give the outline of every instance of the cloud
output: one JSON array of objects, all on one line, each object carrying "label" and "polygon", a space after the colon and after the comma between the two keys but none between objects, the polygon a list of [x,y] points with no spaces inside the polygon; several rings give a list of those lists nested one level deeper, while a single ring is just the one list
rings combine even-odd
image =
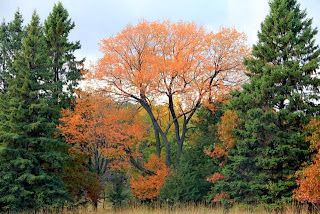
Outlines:
[{"label": "cloud", "polygon": [[[238,30],[247,34],[249,44],[254,44],[257,40],[257,32],[260,28],[260,24],[268,13],[269,9],[268,0],[119,0],[115,1],[97,0],[93,1],[83,0],[60,0],[67,9],[71,18],[76,24],[75,29],[71,32],[70,37],[72,41],[80,40],[82,45],[82,49],[76,53],[79,58],[86,56],[91,59],[97,58],[101,56],[98,45],[101,40],[115,34],[123,29],[129,23],[136,24],[138,20],[143,18],[149,20],[163,20],[170,19],[174,21],[193,21],[209,30],[218,31],[221,26],[225,26],[234,27]],[[8,21],[12,20],[14,13],[18,6],[27,24],[31,17],[32,12],[35,8],[39,14],[42,21],[46,18],[52,9],[54,3],[58,2],[58,0],[0,0],[0,18],[4,17]],[[314,17],[314,26],[320,27],[320,7],[319,0],[300,0],[301,4],[301,8],[307,8],[308,17]],[[319,45],[320,39],[318,34],[317,42]]]},{"label": "cloud", "polygon": [[242,31],[246,33],[248,37],[248,44],[252,44],[257,42],[257,33],[260,28],[261,23],[269,12],[269,8],[267,0],[245,0],[241,1],[235,0],[228,0],[228,10],[227,12],[228,22],[235,27],[240,31]]}]

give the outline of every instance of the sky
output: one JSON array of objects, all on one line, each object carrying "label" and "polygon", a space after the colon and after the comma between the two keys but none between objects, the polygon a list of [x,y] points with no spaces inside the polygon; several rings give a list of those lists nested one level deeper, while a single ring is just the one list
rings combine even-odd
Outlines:
[{"label": "sky", "polygon": [[[76,52],[76,57],[81,58],[86,57],[87,62],[94,62],[103,55],[99,50],[99,44],[101,40],[116,34],[126,27],[127,24],[136,24],[139,20],[144,19],[150,21],[156,20],[191,21],[203,26],[208,30],[216,32],[222,27],[235,27],[238,31],[243,32],[248,36],[248,46],[257,42],[257,33],[260,28],[261,23],[269,12],[268,0],[60,0],[69,13],[70,17],[75,23],[75,27],[70,34],[70,40],[74,41],[80,40],[82,48]],[[33,10],[35,9],[43,22],[51,11],[54,4],[58,2],[57,0],[0,0],[0,17],[7,21],[11,21],[18,7],[23,16],[26,24],[30,21]],[[320,0],[297,0],[301,5],[301,9],[306,9],[309,18],[313,18],[313,26],[320,30]],[[316,36],[317,44],[320,44],[320,33]]]}]

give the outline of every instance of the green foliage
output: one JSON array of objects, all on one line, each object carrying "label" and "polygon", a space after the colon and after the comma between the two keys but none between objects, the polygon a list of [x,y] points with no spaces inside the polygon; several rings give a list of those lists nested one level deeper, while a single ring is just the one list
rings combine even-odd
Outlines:
[{"label": "green foliage", "polygon": [[[17,11],[12,22],[6,23],[4,20],[0,27],[0,88],[1,92],[0,103],[0,211],[18,211],[45,208],[49,206],[63,206],[69,198],[65,185],[62,180],[64,162],[68,159],[65,144],[61,138],[57,138],[58,132],[56,128],[60,114],[60,107],[70,107],[70,102],[73,95],[73,89],[77,84],[81,74],[79,65],[84,61],[75,60],[74,51],[80,48],[79,42],[72,43],[68,41],[69,31],[74,28],[74,24],[68,18],[68,14],[61,3],[55,5],[43,28],[40,23],[38,16],[34,13],[31,22],[26,29],[22,26],[23,22],[21,14]],[[96,189],[100,186],[93,183],[97,180],[85,179],[87,185],[92,184],[87,192],[89,199],[97,201]],[[73,177],[68,173],[63,178]],[[65,170],[70,172],[67,163]],[[69,188],[71,182],[66,182]],[[76,159],[70,159],[69,163]],[[83,171],[79,170],[78,174]]]},{"label": "green foliage", "polygon": [[53,117],[59,112],[49,105],[51,97],[52,86],[50,83],[53,78],[48,69],[50,63],[45,52],[46,45],[38,15],[34,12],[31,22],[26,28],[27,34],[22,43],[22,47],[20,52],[13,64],[13,69],[17,72],[15,78],[11,78],[9,82],[8,92],[0,96],[0,144],[1,148],[0,157],[0,211],[18,211],[44,208],[50,206],[61,207],[69,198],[60,175],[63,163],[66,157],[60,152],[64,144],[59,139],[55,138],[57,132]]},{"label": "green foliage", "polygon": [[8,56],[8,45],[9,39],[7,22],[6,24],[4,20],[0,26],[0,82],[0,88],[2,93],[4,93],[7,89],[7,66],[8,62],[7,62],[9,57]]},{"label": "green foliage", "polygon": [[173,170],[166,180],[164,185],[161,189],[160,199],[164,201],[172,203],[183,202],[199,202],[204,200],[212,185],[207,179],[210,175],[218,169],[218,162],[213,162],[211,158],[204,153],[203,150],[210,145],[212,145],[216,140],[213,134],[216,132],[216,125],[221,115],[221,111],[212,112],[212,111],[206,108],[201,108],[197,116],[198,120],[193,122],[194,128],[189,135],[188,139],[189,143],[185,147],[179,165]]},{"label": "green foliage", "polygon": [[315,105],[314,100],[319,100],[319,79],[313,77],[319,67],[319,58],[320,52],[319,47],[315,45],[314,37],[317,31],[311,27],[312,20],[306,18],[306,12],[300,10],[296,0],[275,0],[270,3],[270,13],[261,26],[261,30],[258,34],[259,42],[253,46],[252,57],[244,61],[249,70],[250,83],[243,85],[242,90],[232,93],[229,108],[237,113],[241,120],[240,128],[233,131],[238,139],[235,146],[228,151],[228,160],[220,172],[227,178],[218,182],[213,187],[212,196],[222,192],[227,193],[227,197],[221,201],[252,204],[261,203],[267,203],[272,208],[278,208],[284,203],[292,201],[292,191],[296,187],[294,174],[300,167],[303,162],[309,159],[308,145],[304,140],[302,132],[303,125],[312,117],[319,114],[319,107]]},{"label": "green foliage", "polygon": [[124,174],[126,173],[119,171],[121,170],[113,170],[111,173],[107,183],[106,190],[105,188],[106,197],[107,201],[111,202],[113,206],[114,207],[118,207],[124,204],[130,197],[130,193],[126,175]]},{"label": "green foliage", "polygon": [[15,73],[12,65],[18,54],[22,45],[22,40],[25,36],[25,31],[22,25],[23,19],[19,11],[17,11],[14,16],[14,21],[7,23],[3,21],[0,27],[0,93],[6,93],[8,89],[8,84],[9,78],[13,77],[17,73]]},{"label": "green foliage", "polygon": [[54,104],[59,104],[59,106],[66,108],[70,107],[70,102],[74,95],[74,87],[76,87],[81,77],[81,73],[80,66],[84,60],[77,61],[75,55],[74,57],[74,52],[79,49],[81,46],[79,41],[73,42],[68,41],[68,37],[70,32],[75,26],[69,17],[68,11],[64,8],[61,2],[54,5],[53,9],[45,21],[44,26],[44,30],[47,46],[47,53],[49,57],[51,62],[50,69],[54,74],[53,80],[55,85],[53,93],[56,103]]}]

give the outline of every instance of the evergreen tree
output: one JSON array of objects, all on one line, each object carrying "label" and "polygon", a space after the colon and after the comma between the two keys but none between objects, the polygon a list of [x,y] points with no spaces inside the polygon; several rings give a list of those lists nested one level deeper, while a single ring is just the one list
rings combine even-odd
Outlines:
[{"label": "evergreen tree", "polygon": [[7,87],[7,80],[6,76],[7,72],[8,52],[8,47],[9,39],[8,28],[7,23],[3,20],[2,24],[0,26],[0,89],[1,93],[4,93],[6,91]]},{"label": "evergreen tree", "polygon": [[52,90],[52,74],[47,70],[50,63],[46,54],[46,44],[42,28],[40,24],[38,16],[34,11],[31,22],[26,29],[27,34],[22,43],[21,51],[14,62],[13,67],[17,73],[15,78],[10,79],[9,84],[8,92],[0,96],[0,207],[0,211],[19,211],[23,210],[44,208],[50,206],[60,206],[64,204],[68,196],[61,178],[58,174],[61,173],[62,165],[65,158],[59,150],[63,144],[59,139],[55,138],[56,132],[56,124],[53,119],[58,112],[56,108],[49,106]]},{"label": "evergreen tree", "polygon": [[2,93],[6,93],[8,88],[8,79],[14,77],[15,73],[12,66],[15,59],[16,59],[22,45],[22,40],[25,36],[25,31],[23,27],[23,19],[18,9],[14,16],[14,20],[8,24],[3,21],[0,27],[0,82],[0,90]]},{"label": "evergreen tree", "polygon": [[23,19],[21,14],[18,9],[14,15],[14,19],[12,22],[8,23],[9,41],[9,52],[11,65],[12,67],[12,64],[17,57],[18,56],[18,52],[22,46],[22,41],[25,36],[26,36],[26,32],[23,26]]},{"label": "evergreen tree", "polygon": [[278,208],[283,203],[291,201],[292,192],[296,185],[294,174],[299,168],[303,162],[309,159],[308,145],[304,140],[302,132],[303,125],[307,123],[312,117],[319,114],[319,107],[315,104],[319,97],[319,86],[320,80],[315,76],[319,67],[319,58],[320,52],[319,47],[315,45],[314,37],[318,30],[311,28],[312,20],[306,18],[306,11],[301,11],[300,6],[296,0],[273,0],[270,4],[270,13],[261,25],[261,30],[258,34],[259,42],[253,46],[252,57],[244,61],[249,71],[250,82],[244,85],[241,91],[233,92],[229,108],[237,113],[242,122],[239,129],[233,131],[238,139],[235,146],[228,152],[228,162],[223,166],[222,173],[226,179],[218,182],[213,189],[213,194],[226,193],[224,198],[229,198],[234,202],[240,202],[252,204],[259,203],[266,203]]},{"label": "evergreen tree", "polygon": [[222,112],[221,110],[213,111],[207,108],[201,108],[197,116],[197,120],[193,121],[194,129],[192,129],[188,137],[188,143],[185,147],[179,164],[166,179],[165,184],[161,189],[160,199],[167,202],[177,203],[182,202],[200,202],[206,200],[206,197],[212,186],[212,183],[208,182],[207,178],[211,176],[213,172],[217,171],[219,167],[218,162],[219,161],[213,162],[211,158],[203,152],[208,147],[218,140],[214,135],[216,131],[216,127]]},{"label": "evergreen tree", "polygon": [[105,188],[105,198],[106,198],[108,202],[112,203],[113,208],[118,208],[126,203],[130,197],[130,189],[128,179],[126,174],[120,170],[116,169],[111,171]]},{"label": "evergreen tree", "polygon": [[47,44],[48,52],[51,62],[51,71],[55,74],[53,79],[55,84],[54,92],[54,96],[56,99],[56,103],[58,103],[60,107],[69,107],[74,91],[74,87],[76,87],[81,77],[81,72],[80,67],[84,60],[77,61],[75,55],[74,57],[74,52],[79,49],[81,46],[79,41],[73,42],[69,42],[68,37],[70,32],[75,26],[74,22],[72,22],[67,11],[63,6],[61,2],[57,3],[59,4],[55,4],[52,11],[45,21],[44,26],[44,30]]}]

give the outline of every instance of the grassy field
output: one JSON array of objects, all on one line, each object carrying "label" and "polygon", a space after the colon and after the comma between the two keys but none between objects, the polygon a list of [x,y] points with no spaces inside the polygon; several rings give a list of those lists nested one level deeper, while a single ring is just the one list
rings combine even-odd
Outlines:
[{"label": "grassy field", "polygon": [[207,214],[262,214],[272,213],[295,214],[299,214],[320,213],[320,210],[313,210],[312,212],[308,211],[307,207],[287,206],[280,212],[273,212],[267,211],[263,208],[255,207],[254,210],[250,210],[247,208],[236,206],[228,210],[222,208],[216,207],[210,207],[202,205],[186,204],[188,205],[181,205],[172,207],[164,206],[152,207],[145,205],[135,205],[123,208],[113,209],[109,206],[105,207],[100,206],[97,211],[94,210],[90,207],[82,208],[74,210],[65,211],[62,213],[74,214],[72,213],[85,214],[95,213],[98,214],[105,214],[103,213],[110,214],[196,214],[200,213]]}]

